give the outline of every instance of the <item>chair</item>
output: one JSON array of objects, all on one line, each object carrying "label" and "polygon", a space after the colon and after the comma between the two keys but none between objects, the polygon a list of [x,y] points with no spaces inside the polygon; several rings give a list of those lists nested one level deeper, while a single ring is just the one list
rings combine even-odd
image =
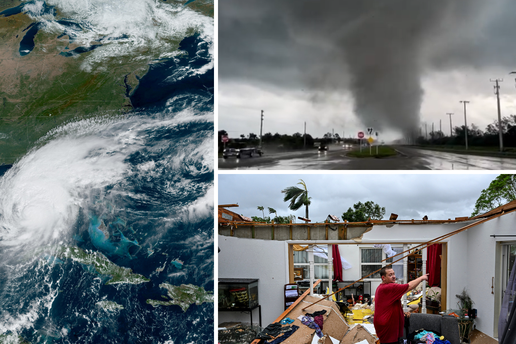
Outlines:
[{"label": "chair", "polygon": [[449,340],[451,344],[460,344],[459,326],[457,318],[451,316],[443,315],[445,316],[430,314],[416,313],[412,313],[409,319],[409,323],[408,332],[406,335],[420,329],[424,329],[428,331],[433,331],[441,334],[445,339]]}]

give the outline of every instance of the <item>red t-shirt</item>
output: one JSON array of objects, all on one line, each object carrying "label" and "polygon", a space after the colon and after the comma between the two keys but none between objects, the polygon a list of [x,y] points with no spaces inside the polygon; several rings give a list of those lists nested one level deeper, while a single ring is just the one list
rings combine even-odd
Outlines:
[{"label": "red t-shirt", "polygon": [[408,291],[408,284],[387,283],[389,284],[381,284],[377,287],[375,295],[375,303],[374,324],[377,335],[381,343],[397,342],[399,338],[403,337],[404,317],[400,298]]}]

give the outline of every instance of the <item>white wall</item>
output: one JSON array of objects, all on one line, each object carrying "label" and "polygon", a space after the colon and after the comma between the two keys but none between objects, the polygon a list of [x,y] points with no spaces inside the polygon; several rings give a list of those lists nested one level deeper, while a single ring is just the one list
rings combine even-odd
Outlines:
[{"label": "white wall", "polygon": [[[499,259],[496,255],[496,243],[514,241],[515,237],[500,237],[494,238],[490,235],[501,235],[505,234],[512,235],[516,234],[516,213],[510,213],[508,214],[479,225],[468,230],[468,248],[467,252],[468,262],[468,272],[467,277],[468,291],[475,304],[474,306],[478,311],[478,316],[475,322],[477,329],[492,337],[496,336],[495,325],[495,307],[496,297],[501,297],[498,293],[492,294],[492,281],[499,263]],[[495,278],[494,289],[500,288],[501,281]]]},{"label": "white wall", "polygon": [[[402,246],[402,243],[421,242],[425,242],[453,231],[464,226],[464,223],[454,223],[452,224],[436,224],[414,225],[395,225],[391,227],[381,226],[374,226],[370,232],[364,234],[363,241],[393,243],[393,246]],[[448,260],[454,262],[454,268],[448,270],[448,289],[452,284],[452,291],[448,293],[448,309],[455,305],[455,295],[462,291],[463,286],[467,276],[465,267],[467,266],[467,257],[463,254],[466,252],[467,240],[464,233],[463,239],[452,237],[448,241],[453,242],[462,247],[457,251],[463,253],[452,254],[454,260]],[[357,280],[361,278],[360,261],[360,247],[372,247],[372,244],[368,245],[364,244],[348,244],[346,245],[339,245],[339,250],[342,256],[352,265],[352,269],[343,270],[343,280]],[[371,282],[371,289],[373,296],[382,279],[365,279]],[[450,293],[455,292],[452,299],[450,299]]]},{"label": "white wall", "polygon": [[[287,244],[282,241],[247,239],[219,236],[218,245],[221,251],[218,255],[218,278],[259,278],[258,288],[259,292],[258,298],[262,309],[262,327],[266,326],[275,320],[284,311],[283,302],[283,292],[284,284],[288,283],[288,252]],[[237,312],[219,312],[219,323],[233,321],[250,323],[250,315]],[[253,314],[253,323],[258,325],[258,309],[254,309]]]},{"label": "white wall", "polygon": [[[361,260],[360,253],[360,247],[372,247],[372,245],[339,245],[339,251],[342,257],[348,261],[351,264],[352,268],[343,271],[343,280],[348,281],[355,281],[361,278],[361,273],[360,264]],[[375,294],[376,289],[381,282],[381,279],[366,279],[365,281],[371,281],[371,296]]]}]

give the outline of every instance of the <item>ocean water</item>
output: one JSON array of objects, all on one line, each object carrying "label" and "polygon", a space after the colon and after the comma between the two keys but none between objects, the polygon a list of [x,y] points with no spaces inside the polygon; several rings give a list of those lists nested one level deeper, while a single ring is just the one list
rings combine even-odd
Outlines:
[{"label": "ocean water", "polygon": [[[138,87],[128,93],[134,109],[131,113],[114,117],[102,116],[68,123],[51,131],[14,164],[0,168],[0,309],[0,340],[21,340],[36,343],[213,343],[214,303],[193,304],[185,313],[179,306],[150,306],[147,299],[162,300],[166,292],[159,285],[166,282],[173,285],[194,284],[210,292],[214,291],[213,198],[214,159],[213,152],[213,59],[209,34],[196,34],[182,39],[179,55],[169,56],[165,54],[151,65],[148,73],[142,77]],[[127,283],[107,284],[112,277],[98,272],[92,263],[64,254],[74,246],[89,256],[100,256],[149,280],[138,284]],[[91,66],[101,59],[106,50],[96,49],[92,54]],[[104,301],[115,302],[117,307],[101,307]],[[48,1],[49,5],[60,5],[59,1]],[[112,37],[124,37],[115,31]]]}]

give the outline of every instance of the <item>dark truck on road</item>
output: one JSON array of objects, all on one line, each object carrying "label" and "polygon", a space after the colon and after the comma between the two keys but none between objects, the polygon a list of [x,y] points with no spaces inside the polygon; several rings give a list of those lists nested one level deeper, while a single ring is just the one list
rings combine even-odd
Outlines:
[{"label": "dark truck on road", "polygon": [[227,148],[223,150],[223,158],[225,159],[233,156],[239,158],[247,156],[249,157],[253,157],[257,155],[262,156],[263,152],[260,148]]}]

